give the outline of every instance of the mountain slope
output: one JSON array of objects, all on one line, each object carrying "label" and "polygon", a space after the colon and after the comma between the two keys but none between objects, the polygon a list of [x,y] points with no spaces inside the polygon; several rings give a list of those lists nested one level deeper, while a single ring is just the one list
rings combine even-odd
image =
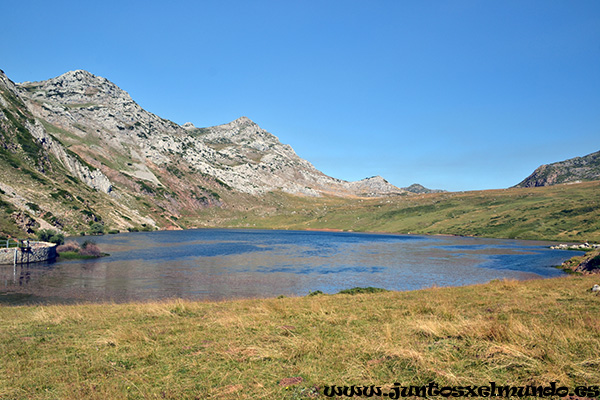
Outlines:
[{"label": "mountain slope", "polygon": [[60,231],[67,229],[71,232],[85,231],[91,223],[99,223],[102,219],[101,213],[108,217],[110,212],[98,211],[104,203],[114,213],[122,211],[124,217],[146,223],[151,221],[142,217],[134,210],[124,209],[117,200],[110,181],[102,172],[87,164],[76,154],[63,147],[44,127],[31,111],[20,94],[17,86],[0,70],[0,168],[2,172],[0,182],[0,232],[3,236],[29,234],[40,228],[53,229]]},{"label": "mountain slope", "polygon": [[600,180],[600,151],[582,157],[578,157],[555,163],[539,166],[532,174],[514,187],[531,187],[546,186],[564,183],[569,183],[581,181],[587,181]]}]

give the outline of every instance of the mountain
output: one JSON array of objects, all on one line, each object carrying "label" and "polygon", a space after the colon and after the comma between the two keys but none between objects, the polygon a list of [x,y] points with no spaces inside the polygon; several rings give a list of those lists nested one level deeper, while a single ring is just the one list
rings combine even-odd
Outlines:
[{"label": "mountain", "polygon": [[142,229],[191,227],[186,221],[195,221],[192,226],[197,226],[206,215],[212,209],[228,210],[232,213],[242,212],[264,203],[269,210],[276,209],[278,200],[266,205],[263,197],[273,193],[296,196],[353,198],[408,194],[378,176],[355,182],[349,182],[328,176],[297,155],[293,149],[246,117],[218,126],[198,128],[191,123],[180,125],[144,110],[123,90],[108,80],[79,69],[45,81],[14,83],[0,71],[0,168],[8,172],[0,177],[0,206],[8,222],[0,223],[0,231],[5,234],[18,234],[15,227],[30,233],[44,226],[67,232],[86,232],[93,223],[116,229]]},{"label": "mountain", "polygon": [[533,187],[554,185],[564,183],[570,183],[584,181],[600,180],[600,151],[582,157],[578,157],[550,164],[540,166],[529,176],[514,187]]},{"label": "mountain", "polygon": [[434,189],[429,189],[419,184],[415,183],[407,187],[401,188],[406,191],[417,194],[438,193],[446,192],[444,190]]},{"label": "mountain", "polygon": [[[19,84],[21,94],[25,97],[34,115],[49,124],[48,128],[56,133],[65,144],[90,162],[97,161],[96,166],[110,175],[125,174],[161,186],[158,170],[182,168],[212,177],[229,187],[244,193],[262,194],[276,189],[289,193],[316,196],[323,194],[332,194],[344,196],[361,194],[362,185],[329,177],[316,169],[312,164],[298,156],[289,145],[283,144],[274,136],[246,117],[242,117],[230,123],[206,128],[196,128],[190,122],[180,126],[144,110],[132,100],[127,93],[109,81],[85,71],[78,70],[66,73],[56,78],[41,82]],[[370,191],[379,193],[375,187],[369,187]],[[389,192],[390,188],[386,187],[381,194]],[[69,133],[62,135],[61,129]]]}]

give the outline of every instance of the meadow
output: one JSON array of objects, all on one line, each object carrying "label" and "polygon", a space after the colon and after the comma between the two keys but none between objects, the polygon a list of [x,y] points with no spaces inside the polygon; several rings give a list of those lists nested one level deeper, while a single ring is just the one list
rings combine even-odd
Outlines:
[{"label": "meadow", "polygon": [[437,193],[376,198],[343,199],[332,197],[313,198],[271,193],[266,195],[258,201],[249,202],[240,210],[225,208],[221,210],[208,210],[200,214],[200,218],[188,216],[179,219],[180,223],[197,226],[245,227],[271,229],[335,229],[347,231],[459,235],[517,239],[549,240],[571,242],[600,242],[600,181],[532,188],[514,188],[477,191]]},{"label": "meadow", "polygon": [[431,380],[440,385],[488,385],[490,381],[505,385],[547,385],[553,382],[572,388],[578,385],[600,385],[600,297],[588,291],[598,280],[598,275],[523,281],[494,281],[481,285],[402,292],[320,295],[292,298],[253,299],[217,302],[170,301],[120,304],[95,304],[0,307],[0,399],[294,399],[329,398],[323,395],[324,386],[377,385],[387,390],[396,382],[406,385],[427,385]]}]

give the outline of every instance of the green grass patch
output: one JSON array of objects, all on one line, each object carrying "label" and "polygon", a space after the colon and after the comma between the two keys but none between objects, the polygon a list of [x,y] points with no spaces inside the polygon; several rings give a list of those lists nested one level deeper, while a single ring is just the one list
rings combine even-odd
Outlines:
[{"label": "green grass patch", "polygon": [[386,292],[387,290],[382,288],[370,287],[353,287],[355,288],[341,290],[338,294],[351,294],[349,295],[364,294],[375,293]]},{"label": "green grass patch", "polygon": [[77,259],[92,259],[97,258],[97,257],[89,255],[84,255],[77,252],[71,251],[66,251],[68,252],[63,252],[59,253],[59,258],[62,259],[66,260]]}]

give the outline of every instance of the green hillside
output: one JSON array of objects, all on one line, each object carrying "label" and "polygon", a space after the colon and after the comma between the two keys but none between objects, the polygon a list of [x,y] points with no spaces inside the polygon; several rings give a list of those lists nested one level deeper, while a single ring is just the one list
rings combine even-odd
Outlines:
[{"label": "green hillside", "polygon": [[[414,196],[402,196],[387,198],[342,200],[334,198],[301,198],[278,194],[272,194],[263,198],[249,212],[222,213],[216,218],[205,214],[206,225],[284,229],[333,229],[359,231],[432,234],[468,235],[488,237],[525,239],[542,239],[562,241],[589,241],[600,242],[600,181],[576,184],[534,188],[518,188],[452,193],[437,193]],[[199,222],[194,218],[189,218],[190,224],[194,226]]]}]

